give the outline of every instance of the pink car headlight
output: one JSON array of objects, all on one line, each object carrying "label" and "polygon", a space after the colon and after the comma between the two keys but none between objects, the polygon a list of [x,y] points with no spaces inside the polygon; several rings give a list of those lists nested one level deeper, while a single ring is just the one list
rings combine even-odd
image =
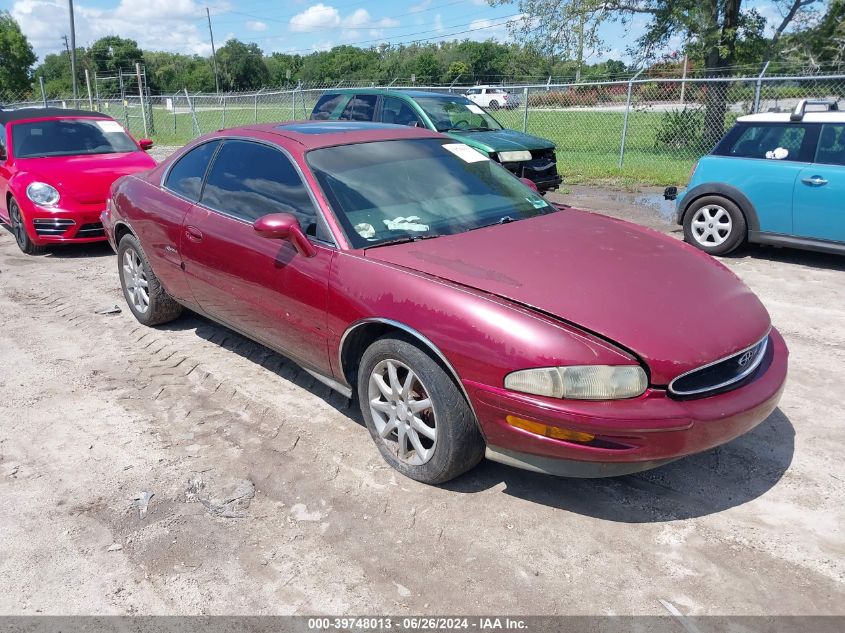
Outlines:
[{"label": "pink car headlight", "polygon": [[520,392],[556,398],[594,400],[605,400],[631,398],[641,395],[648,386],[647,376],[640,366],[618,366],[586,365],[529,369],[513,372],[507,375],[504,382],[505,388]]}]

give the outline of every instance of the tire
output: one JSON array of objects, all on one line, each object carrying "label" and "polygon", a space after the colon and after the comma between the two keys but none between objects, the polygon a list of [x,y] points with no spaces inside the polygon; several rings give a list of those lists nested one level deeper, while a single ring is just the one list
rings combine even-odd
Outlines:
[{"label": "tire", "polygon": [[125,300],[135,318],[144,325],[153,326],[172,321],[181,315],[183,307],[166,293],[153,271],[145,254],[137,238],[133,235],[127,234],[120,241],[117,252],[118,258],[118,271]]},{"label": "tire", "polygon": [[494,99],[490,101],[489,105],[489,109],[493,110],[497,110],[499,109],[499,105],[498,101]]},{"label": "tire", "polygon": [[20,249],[24,253],[30,255],[35,255],[43,253],[46,249],[46,247],[34,243],[28,234],[25,227],[25,222],[19,206],[15,199],[11,198],[9,202],[9,208],[10,224],[13,234]]},{"label": "tire", "polygon": [[712,195],[696,199],[685,212],[683,224],[684,239],[688,243],[711,255],[722,255],[732,252],[747,239],[747,223],[742,210],[732,201],[721,196]]},{"label": "tire", "polygon": [[[371,435],[385,461],[405,476],[427,484],[438,484],[451,480],[476,466],[483,459],[485,444],[469,405],[449,374],[427,353],[406,339],[389,335],[376,340],[363,354],[358,371],[358,394],[361,411]],[[395,389],[391,389],[391,375],[396,376]],[[376,376],[381,377],[381,387]],[[422,404],[423,409],[413,409]]]}]

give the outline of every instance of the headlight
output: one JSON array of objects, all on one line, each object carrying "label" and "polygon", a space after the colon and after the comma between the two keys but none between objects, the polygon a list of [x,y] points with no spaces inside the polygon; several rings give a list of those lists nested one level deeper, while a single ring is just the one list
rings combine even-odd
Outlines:
[{"label": "headlight", "polygon": [[530,369],[513,372],[505,377],[504,387],[511,390],[538,395],[559,398],[593,400],[605,400],[631,398],[642,394],[647,388],[647,376],[640,366],[615,366],[587,365]]},{"label": "headlight", "polygon": [[515,162],[532,160],[531,151],[524,150],[522,151],[506,151],[498,153],[499,161],[502,162]]},{"label": "headlight", "polygon": [[42,206],[55,206],[58,202],[60,198],[59,193],[55,188],[48,184],[40,182],[32,182],[27,188],[26,193],[28,198],[33,202]]}]

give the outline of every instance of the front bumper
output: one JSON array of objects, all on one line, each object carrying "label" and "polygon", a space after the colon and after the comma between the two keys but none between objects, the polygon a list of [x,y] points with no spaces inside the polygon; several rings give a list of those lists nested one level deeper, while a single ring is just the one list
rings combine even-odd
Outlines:
[{"label": "front bumper", "polygon": [[73,209],[61,208],[43,207],[32,204],[23,209],[24,221],[28,235],[35,244],[42,245],[61,243],[87,243],[105,241],[106,237],[100,218],[104,203],[103,204],[81,205]]},{"label": "front bumper", "polygon": [[[593,402],[543,398],[464,381],[488,445],[488,456],[496,460],[537,471],[576,477],[614,476],[649,469],[688,455],[704,451],[728,442],[752,429],[768,417],[777,405],[785,384],[788,361],[788,350],[780,334],[772,328],[769,348],[761,366],[749,381],[732,391],[696,399],[682,400],[670,398],[664,389],[652,388],[640,397],[626,400]],[[510,425],[505,419],[509,414],[551,426],[595,435],[599,442],[582,444],[539,435]]]},{"label": "front bumper", "polygon": [[558,174],[556,160],[543,155],[537,151],[531,151],[538,156],[526,161],[501,163],[505,168],[519,178],[526,178],[534,182],[540,192],[544,193],[551,190],[557,189],[562,182],[562,177]]}]

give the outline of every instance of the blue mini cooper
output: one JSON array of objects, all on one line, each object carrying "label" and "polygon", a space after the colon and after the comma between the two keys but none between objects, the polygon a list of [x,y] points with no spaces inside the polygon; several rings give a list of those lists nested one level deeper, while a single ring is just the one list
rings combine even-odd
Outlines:
[{"label": "blue mini cooper", "polygon": [[[767,113],[741,117],[710,154],[698,161],[686,190],[678,196],[676,187],[667,188],[664,195],[668,200],[677,197],[676,221],[683,226],[685,241],[710,254],[721,255],[731,252],[745,242],[787,246],[845,254],[845,112],[839,112],[836,102],[802,100],[791,113]],[[826,111],[806,111],[807,105],[824,105]]]}]

